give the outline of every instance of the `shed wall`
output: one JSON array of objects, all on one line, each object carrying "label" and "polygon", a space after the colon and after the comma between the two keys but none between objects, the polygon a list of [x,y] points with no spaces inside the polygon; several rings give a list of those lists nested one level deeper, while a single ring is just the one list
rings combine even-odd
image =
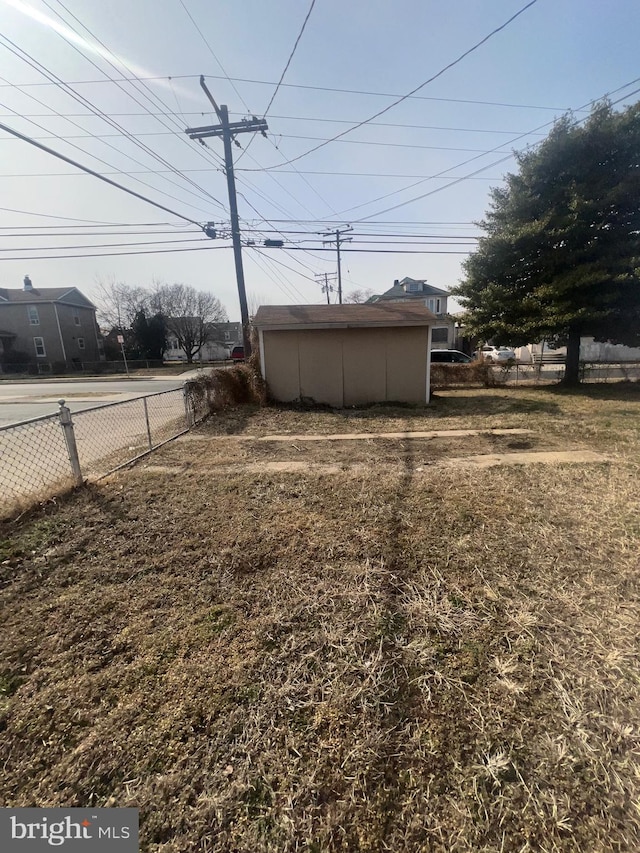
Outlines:
[{"label": "shed wall", "polygon": [[363,328],[286,331],[263,330],[265,376],[272,395],[277,401],[288,402],[305,397],[336,407],[388,401],[424,403],[426,399],[427,376],[428,327]]}]

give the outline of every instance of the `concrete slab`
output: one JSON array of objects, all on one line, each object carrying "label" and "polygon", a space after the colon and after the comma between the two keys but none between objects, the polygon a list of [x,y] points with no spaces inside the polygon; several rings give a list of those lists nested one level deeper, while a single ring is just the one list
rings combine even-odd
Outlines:
[{"label": "concrete slab", "polygon": [[299,442],[338,441],[359,441],[375,439],[398,440],[443,438],[453,438],[486,435],[520,435],[531,434],[533,430],[517,428],[507,428],[503,429],[468,429],[374,433],[370,432],[334,434],[279,434],[260,436],[245,434],[202,435],[190,434],[183,437],[180,441],[204,441],[227,440],[268,442],[288,442],[295,441]]}]

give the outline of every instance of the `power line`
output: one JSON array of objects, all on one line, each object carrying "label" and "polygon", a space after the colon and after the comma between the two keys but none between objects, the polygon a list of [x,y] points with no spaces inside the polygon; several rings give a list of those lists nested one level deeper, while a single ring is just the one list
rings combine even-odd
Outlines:
[{"label": "power line", "polygon": [[184,2],[184,0],[178,0],[186,13],[215,61],[222,71],[225,78],[218,78],[221,79],[225,79],[229,82],[248,112],[250,112],[250,109],[238,89],[235,85],[232,78],[228,75],[221,62],[215,53],[210,43],[204,34]]},{"label": "power line", "polygon": [[293,290],[286,281],[283,275],[279,281],[270,270],[265,261],[260,259],[260,257],[249,255],[249,260],[257,266],[261,270],[263,274],[267,276],[285,296],[290,301],[296,302],[297,298]]},{"label": "power line", "polygon": [[[197,189],[201,197],[205,196],[207,201],[211,200],[224,209],[223,205],[213,196],[184,175],[179,174],[173,165],[156,153],[148,146],[131,135],[125,128],[105,114],[102,110],[74,90],[53,72],[5,36],[0,35],[5,48],[48,79],[54,80],[59,87],[76,101],[84,106],[114,129],[118,130],[135,145],[177,174]],[[146,165],[110,143],[104,143],[120,154],[126,156],[138,165]],[[164,179],[186,192],[193,193],[163,175]],[[43,102],[31,94],[23,93],[28,97],[43,105]],[[72,143],[67,143],[86,154],[90,153]],[[59,113],[51,107],[51,111],[60,117],[71,119]],[[159,189],[144,181],[140,182],[154,189]],[[81,125],[71,121],[77,128],[84,129]],[[89,155],[102,162],[107,162],[94,155]],[[39,124],[32,122],[42,129],[48,130]]]},{"label": "power line", "polygon": [[[40,213],[4,207],[0,207],[0,211],[38,217],[80,222],[85,223],[91,223],[86,227],[93,227],[94,225],[113,226],[120,226],[122,223],[108,223],[96,220],[91,220]],[[24,229],[29,228],[37,228],[42,226],[2,226],[2,228],[10,228],[19,227]],[[138,223],[135,225],[152,225],[156,223]],[[52,226],[51,227],[68,227],[70,226]],[[169,223],[158,223],[161,224],[171,224]],[[75,226],[78,227],[85,227],[83,226]]]},{"label": "power line", "polygon": [[315,5],[316,0],[311,0],[311,3],[293,47],[285,65],[284,69],[263,115],[266,118],[270,108],[281,86],[305,29],[308,21]]},{"label": "power line", "polygon": [[[556,106],[525,104],[467,99],[414,95],[408,95],[405,99],[467,104],[533,110],[533,109],[565,113],[569,107],[563,106]],[[349,89],[289,83],[281,83],[281,88],[291,88],[334,93],[387,98],[395,98],[404,97],[397,93]],[[224,80],[272,87],[276,85],[276,81],[272,81],[207,74],[210,79]],[[170,79],[165,75],[141,76],[135,78],[121,77],[110,82],[130,82],[134,79],[142,81],[153,81]],[[70,80],[69,84],[78,85],[99,84],[109,82],[103,79]],[[185,74],[181,75],[171,75],[171,80],[188,79],[198,79],[200,74]],[[53,84],[38,82],[28,82],[20,85],[27,87],[47,86]]]},{"label": "power line", "polygon": [[[165,100],[155,93],[147,83],[136,75],[124,60],[116,56],[98,36],[59,0],[56,1],[74,21],[82,27],[84,31],[133,76],[129,81],[133,85],[135,92],[141,95],[155,107],[159,105],[165,108],[166,112],[158,113],[153,113],[130,92],[119,84],[123,82],[112,77],[104,71],[89,57],[84,54],[66,38],[60,34],[80,55],[106,77],[106,81],[113,83],[126,95],[146,111],[140,115],[151,116],[158,119],[163,127],[167,128],[169,133],[177,137],[192,150],[190,145],[184,137],[182,125],[177,121],[175,111],[171,110]],[[47,0],[43,0],[44,4],[70,29],[78,35],[78,31],[65,20],[60,13],[53,10]],[[179,132],[172,131],[166,123],[160,120],[159,115],[171,119]],[[120,68],[110,59],[106,56],[101,56],[116,73],[120,74]],[[174,95],[177,99],[170,76],[168,80]],[[208,161],[206,155],[201,151],[197,152]],[[139,85],[143,87],[145,91],[141,91]],[[134,136],[127,131],[127,136]],[[118,114],[110,113],[110,116]]]},{"label": "power line", "polygon": [[[279,259],[274,259],[274,262],[277,263],[297,275],[299,275],[306,279],[315,283],[315,279],[291,267],[284,262]],[[258,247],[248,247],[261,256],[266,257],[266,253]]]},{"label": "power line", "polygon": [[[165,245],[174,243],[200,242],[204,243],[208,241],[207,238],[184,238],[179,240],[141,241],[113,243],[93,244],[34,247],[35,246],[22,247],[24,251],[47,251],[76,250],[94,248],[103,248],[126,247],[149,245]],[[8,252],[15,251],[15,247],[9,248],[0,248],[0,252]]]},{"label": "power line", "polygon": [[[513,157],[513,153],[502,158],[465,176],[452,181],[427,193],[385,209],[376,214],[372,214],[362,218],[359,222],[387,213],[428,197],[458,184],[463,181],[475,176],[481,172],[507,161]],[[592,105],[612,94],[616,93],[636,83],[640,78],[637,78],[622,86],[610,93],[606,93],[600,98],[591,100],[574,112],[578,112],[582,111],[584,107]],[[403,189],[392,192],[364,204],[355,207],[361,207],[390,196],[407,190],[416,185],[425,182],[420,180],[419,182]],[[438,177],[447,172],[465,165],[480,158],[477,156],[469,159],[446,170],[433,177]],[[640,92],[640,88],[610,103],[613,106]],[[588,116],[573,121],[573,127],[586,120]],[[555,123],[551,121],[537,127],[535,130],[539,130]],[[492,151],[497,151],[505,145],[495,147]],[[350,208],[342,213],[351,211],[357,208]],[[544,140],[534,144],[537,145],[541,144]],[[514,143],[518,138],[509,141]],[[489,151],[485,153],[493,153]]]},{"label": "power line", "polygon": [[[402,249],[398,250],[388,249],[359,249],[354,248],[350,249],[341,249],[341,252],[348,253],[364,253],[375,254],[379,253],[390,254],[450,254],[465,255],[470,253],[466,251],[426,250],[410,250]],[[285,250],[289,252],[296,251],[306,251],[303,247],[293,246],[288,246]],[[313,252],[329,252],[334,253],[334,249],[314,248]]]},{"label": "power line", "polygon": [[[368,118],[357,123],[351,127],[328,139],[304,153],[286,161],[286,165],[297,161],[350,133],[384,114],[407,99],[454,67],[479,48],[495,35],[504,29],[538,1],[536,0],[528,0],[530,1],[500,26],[496,28],[453,61],[408,93],[400,97]],[[264,167],[268,169],[272,167]]]},{"label": "power line", "polygon": [[[517,131],[463,127],[438,126],[410,124],[387,122],[372,122],[367,123],[371,126],[405,129],[421,129],[433,131],[461,132],[493,134],[513,135]],[[308,116],[282,116],[272,115],[270,118],[280,120],[289,120],[299,122],[309,122],[343,124],[354,124],[353,120],[314,117]],[[239,112],[234,115],[241,115]]]},{"label": "power line", "polygon": [[0,257],[0,261],[27,261],[50,260],[64,260],[80,258],[107,257],[117,257],[135,255],[162,254],[200,251],[223,250],[229,247],[208,245],[201,247],[177,248],[169,249],[141,250],[122,252],[92,253],[71,254],[65,255],[29,256],[7,257]]},{"label": "power line", "polygon": [[178,218],[195,225],[200,228],[200,223],[150,199],[112,180],[66,156],[9,127],[0,122],[0,129],[29,144],[36,148],[45,152],[69,164],[74,166],[87,173],[112,186],[157,208],[169,213]]},{"label": "power line", "polygon": [[[377,178],[416,179],[432,179],[427,176],[421,175],[398,173],[385,173],[375,172],[371,173],[353,172],[299,170],[301,171],[282,169],[277,173],[284,174],[315,175],[322,176],[357,177],[373,177]],[[494,177],[484,177],[477,180],[496,181],[504,180],[502,176],[496,176]],[[239,169],[240,172],[253,172],[259,170],[245,169]],[[433,180],[437,177],[433,175]],[[458,176],[448,176],[452,178]],[[1,175],[0,177],[7,177]]]}]

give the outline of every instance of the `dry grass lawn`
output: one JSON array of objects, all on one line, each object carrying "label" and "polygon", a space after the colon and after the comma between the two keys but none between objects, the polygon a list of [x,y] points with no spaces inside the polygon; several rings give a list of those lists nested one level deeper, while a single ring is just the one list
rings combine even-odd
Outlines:
[{"label": "dry grass lawn", "polygon": [[[442,393],[428,410],[380,409],[343,413],[245,409],[216,416],[188,439],[173,443],[133,468],[0,528],[0,805],[112,805],[140,807],[142,850],[148,853],[379,851],[599,853],[640,850],[640,559],[640,394],[630,388],[591,388],[582,397],[543,388]],[[602,464],[454,469],[420,462],[496,450],[510,452],[509,441],[526,442],[530,449],[593,449],[610,455]],[[239,441],[233,436],[527,427],[531,436],[301,443]],[[330,475],[249,473],[244,465],[268,459],[296,460],[306,453],[333,463],[357,459],[360,467]]]}]

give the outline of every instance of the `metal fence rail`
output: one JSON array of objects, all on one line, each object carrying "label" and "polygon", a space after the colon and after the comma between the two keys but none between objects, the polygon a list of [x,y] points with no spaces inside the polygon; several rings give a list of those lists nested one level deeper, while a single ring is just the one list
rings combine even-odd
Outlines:
[{"label": "metal fence rail", "polygon": [[[512,365],[494,366],[492,371],[495,379],[500,382],[511,385],[529,385],[557,383],[564,378],[565,364],[541,363],[529,364],[517,363]],[[615,363],[603,362],[580,362],[580,380],[587,383],[612,383],[624,381],[640,381],[640,362],[628,362]]]},{"label": "metal fence rail", "polygon": [[94,407],[72,414],[61,400],[59,413],[7,426],[0,427],[0,517],[6,516],[20,508],[53,495],[88,478],[98,479],[183,433],[203,419],[208,410],[206,398],[195,393],[186,384],[184,388],[142,396],[119,402]]}]

